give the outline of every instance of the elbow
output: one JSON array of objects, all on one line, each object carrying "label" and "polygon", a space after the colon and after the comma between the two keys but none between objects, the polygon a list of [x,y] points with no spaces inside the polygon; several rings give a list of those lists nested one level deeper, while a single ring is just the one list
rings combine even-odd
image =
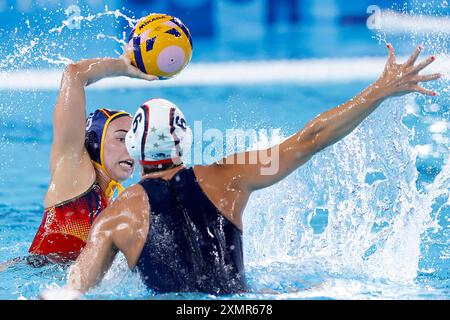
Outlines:
[{"label": "elbow", "polygon": [[64,72],[65,75],[75,75],[80,72],[80,66],[76,63],[70,63],[65,67]]},{"label": "elbow", "polygon": [[73,79],[80,78],[83,73],[82,66],[78,63],[71,63],[67,65],[64,70],[63,77],[68,77]]},{"label": "elbow", "polygon": [[326,138],[326,131],[316,122],[311,122],[306,126],[296,135],[296,139],[295,144],[287,144],[293,147],[292,149],[297,151],[296,157],[299,161],[303,161],[307,157],[311,157],[322,150],[327,147]]},{"label": "elbow", "polygon": [[86,82],[81,65],[77,63],[69,63],[65,68],[62,77],[62,82],[69,81],[70,83],[74,81],[81,81],[84,85]]},{"label": "elbow", "polygon": [[327,147],[328,145],[324,140],[318,133],[317,135],[315,135],[311,141],[311,146],[312,154],[315,154],[321,151]]},{"label": "elbow", "polygon": [[319,122],[315,122],[310,126],[309,135],[309,142],[311,153],[314,154],[319,152],[328,146],[327,141],[323,126],[321,126]]},{"label": "elbow", "polygon": [[314,154],[319,152],[329,146],[333,143],[333,134],[331,130],[327,127],[326,127],[321,124],[316,122],[312,127],[310,140],[312,149]]}]

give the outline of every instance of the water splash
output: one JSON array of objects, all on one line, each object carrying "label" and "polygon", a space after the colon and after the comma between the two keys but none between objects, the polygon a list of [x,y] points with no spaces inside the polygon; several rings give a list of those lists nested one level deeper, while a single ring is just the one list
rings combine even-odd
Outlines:
[{"label": "water splash", "polygon": [[104,11],[96,14],[89,14],[86,16],[82,16],[82,15],[64,20],[62,22],[62,26],[52,28],[47,32],[51,33],[55,33],[59,34],[66,28],[70,28],[72,25],[72,20],[80,24],[83,22],[92,22],[100,18],[105,17],[109,17],[113,16],[117,22],[118,18],[122,18],[126,20],[130,28],[132,29],[139,19],[135,19],[128,16],[117,9],[111,12],[106,5]]},{"label": "water splash", "polygon": [[[62,8],[55,10],[50,13],[44,12],[35,20],[23,18],[17,23],[18,27],[9,32],[7,41],[1,44],[0,52],[7,53],[5,57],[0,56],[0,72],[7,72],[25,69],[38,69],[65,65],[82,58],[97,56],[110,56],[111,51],[115,51],[118,55],[122,54],[123,49],[127,35],[138,20],[119,10],[109,10],[106,5],[103,12],[92,13],[87,9],[82,11],[85,15],[81,14],[76,17],[70,17],[67,13],[66,19],[59,22],[53,18],[65,12]],[[81,29],[72,29],[71,25],[73,21],[79,23]],[[62,25],[54,27],[54,22]],[[46,20],[46,24],[41,23]]]},{"label": "water splash", "polygon": [[[250,280],[255,291],[265,287],[287,293],[290,287],[306,289],[300,292],[285,294],[280,297],[302,298],[328,296],[349,298],[366,297],[362,292],[368,291],[375,296],[399,298],[393,292],[407,294],[416,290],[415,281],[419,272],[429,271],[434,274],[442,274],[448,270],[448,217],[445,221],[445,211],[449,206],[449,173],[448,140],[426,141],[428,127],[448,117],[449,83],[446,79],[432,86],[442,94],[438,99],[407,97],[388,101],[347,138],[317,155],[307,164],[276,186],[255,193],[249,202],[244,219],[245,231],[245,259]],[[58,26],[46,26],[45,30],[37,30],[34,36],[24,41],[17,29],[11,34],[13,52],[0,60],[0,73],[8,72],[12,70],[59,66],[75,60],[89,52],[85,42],[101,47],[102,41],[123,45],[125,37],[120,38],[101,30],[76,36],[68,33],[68,20]],[[127,270],[124,258],[119,256],[102,284],[92,292],[93,296],[141,296],[147,293],[139,279]],[[448,35],[442,33],[428,34],[417,32],[398,37],[408,45],[408,50],[420,43],[424,43],[429,51],[437,54],[448,55]],[[62,283],[64,271],[49,268],[42,279],[42,274],[11,291],[13,296],[22,297],[32,296],[44,281]],[[420,153],[419,145],[430,144],[432,153],[443,159],[438,171],[426,184],[418,184],[424,176],[416,167],[428,153]],[[439,238],[445,248],[438,253],[442,264],[421,266],[422,257],[436,240],[428,238],[427,232],[445,235]],[[79,21],[86,24],[87,28],[104,18],[124,19],[129,27],[137,21],[116,10],[111,12],[106,7],[104,12],[80,17]],[[321,233],[315,233],[310,223],[318,208],[328,213],[328,223]],[[6,117],[26,111],[12,108],[7,102],[2,101],[1,110]],[[380,32],[376,35],[381,42],[396,42],[398,35]],[[368,184],[367,177],[374,172],[380,173],[385,177]],[[39,98],[28,95],[23,101],[25,107]],[[25,22],[26,29],[34,29],[33,21]],[[49,111],[37,103],[39,114]],[[424,126],[419,126],[426,116],[431,121]],[[261,147],[270,141],[262,139],[256,146]],[[12,94],[4,100],[23,99]],[[407,108],[415,103],[414,114]],[[413,116],[410,126],[404,124]]]},{"label": "water splash", "polygon": [[119,252],[114,261],[111,267],[105,275],[101,283],[96,287],[89,291],[87,298],[90,299],[114,299],[113,297],[119,296],[123,298],[128,298],[132,299],[145,298],[151,296],[151,292],[146,287],[139,274],[129,270],[125,256]]},{"label": "water splash", "polygon": [[[448,131],[448,99],[449,81],[445,78],[432,86],[442,94],[438,99],[410,96],[386,102],[357,129],[342,141],[317,155],[305,166],[276,186],[256,193],[249,203],[244,221],[246,238],[246,260],[250,269],[278,274],[279,262],[291,264],[290,275],[286,280],[289,284],[318,274],[328,279],[338,291],[342,289],[330,275],[344,279],[360,279],[408,284],[415,288],[415,280],[423,268],[424,258],[433,243],[427,233],[443,235],[438,239],[449,245],[449,238],[445,236],[449,223],[441,218],[449,201],[449,142],[445,136]],[[424,32],[418,29],[399,36],[391,30],[380,30],[374,36],[380,43],[401,42],[409,44],[409,50],[423,42],[429,53],[448,56],[448,32]],[[439,135],[429,144],[432,156],[442,159],[443,164],[431,180],[424,183],[424,176],[417,168],[422,160],[430,155],[419,152],[418,143],[424,142],[419,138],[430,137],[426,130],[433,132],[439,129]],[[315,233],[310,223],[317,208],[325,208],[328,212],[328,224],[322,233]],[[403,9],[403,13],[413,15],[426,13],[441,16],[430,11],[427,4],[407,11],[407,5]],[[442,263],[431,267],[434,274],[445,274],[449,264]],[[369,184],[365,179],[375,172],[381,174],[384,178]],[[412,105],[417,112],[411,126],[406,126]],[[421,126],[421,118],[431,113],[436,116],[428,121],[429,126]],[[255,286],[264,285],[265,279],[255,279]],[[447,198],[446,202],[436,205],[441,197]],[[441,262],[446,256],[445,248],[441,254]],[[325,296],[329,296],[329,287],[326,292]],[[437,24],[444,21],[435,19]],[[273,287],[278,285],[269,281]],[[353,293],[347,297],[356,297]]]},{"label": "water splash", "polygon": [[[449,219],[444,219],[449,205],[449,158],[448,120],[449,78],[445,77],[440,81],[433,83],[432,88],[440,93],[438,99],[414,95],[389,100],[382,105],[351,134],[335,145],[314,156],[312,160],[276,186],[255,193],[249,203],[244,221],[247,264],[252,271],[278,274],[279,262],[292,265],[285,277],[285,283],[296,283],[297,279],[324,278],[323,284],[332,284],[338,298],[343,296],[338,293],[342,288],[335,280],[349,281],[348,285],[357,287],[363,282],[399,284],[398,291],[404,284],[416,290],[418,276],[427,270],[439,280],[448,276]],[[380,29],[373,37],[380,42],[404,43],[400,50],[406,47],[410,53],[417,44],[424,44],[428,53],[447,56],[449,35],[445,32],[424,32],[420,30],[399,34]],[[321,233],[315,233],[310,223],[318,207],[328,212],[328,224]],[[413,15],[431,14],[435,17],[443,16],[430,10],[429,4],[412,8],[403,7],[403,13]],[[263,277],[253,280],[256,287],[267,285]],[[370,182],[370,177],[375,171],[384,178]],[[314,294],[328,296],[329,292],[318,290]],[[433,260],[426,257],[433,254],[440,258]],[[425,142],[429,146],[426,151],[421,147]],[[444,245],[435,249],[436,242]],[[434,169],[425,172],[422,167]],[[354,292],[347,297],[359,296]],[[267,281],[273,286],[278,286],[273,282]]]},{"label": "water splash", "polygon": [[[306,277],[305,266],[314,265],[314,273],[331,274],[344,278],[382,279],[399,283],[413,284],[418,272],[421,255],[421,238],[424,232],[430,229],[440,229],[439,224],[431,218],[432,207],[436,199],[443,195],[448,195],[449,175],[449,157],[443,169],[429,187],[430,192],[421,192],[415,187],[418,176],[416,165],[417,152],[409,143],[410,131],[401,123],[404,112],[404,99],[392,99],[385,103],[358,128],[343,140],[313,157],[311,161],[276,186],[255,193],[249,202],[244,221],[245,230],[246,260],[250,268],[265,268],[277,262],[290,263],[293,278]],[[308,222],[317,206],[325,208],[329,211],[328,224],[323,233],[316,234]],[[374,183],[368,183],[365,177],[373,171],[382,172],[385,178]],[[376,230],[373,226],[383,226]]]}]

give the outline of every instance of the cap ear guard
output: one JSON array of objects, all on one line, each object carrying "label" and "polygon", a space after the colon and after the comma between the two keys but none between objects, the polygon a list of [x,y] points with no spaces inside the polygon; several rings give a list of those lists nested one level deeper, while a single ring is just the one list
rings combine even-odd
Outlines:
[{"label": "cap ear guard", "polygon": [[97,133],[93,131],[87,131],[85,137],[85,146],[91,159],[95,159],[97,157],[96,153],[98,152],[99,148],[99,144],[100,142]]},{"label": "cap ear guard", "polygon": [[104,109],[97,109],[89,115],[86,121],[85,138],[85,146],[88,152],[91,159],[92,160],[102,166],[101,159],[101,141],[103,134],[105,124],[108,118],[102,110]]},{"label": "cap ear guard", "polygon": [[173,112],[171,116],[170,131],[174,139],[175,147],[172,152],[172,156],[174,158],[183,156],[183,148],[184,144],[182,143],[185,139],[187,132],[188,127],[184,116],[179,109],[175,107],[176,108],[172,108]]},{"label": "cap ear guard", "polygon": [[132,117],[129,113],[122,111],[111,110],[103,108],[96,110],[89,115],[86,121],[85,138],[85,146],[89,154],[90,158],[100,166],[104,166],[103,159],[103,154],[102,150],[103,142],[109,123],[120,117],[125,116]]},{"label": "cap ear guard", "polygon": [[126,147],[128,152],[133,159],[138,160],[142,160],[142,141],[144,134],[146,130],[146,113],[143,106],[138,109],[138,110],[134,116],[132,121],[132,125],[130,129],[127,133],[125,139]]},{"label": "cap ear guard", "polygon": [[151,99],[138,109],[133,118],[132,126],[126,136],[126,146],[130,156],[144,165],[155,165],[167,163],[178,163],[186,146],[193,139],[187,139],[192,133],[188,129],[185,118],[183,114],[176,105],[165,99]]},{"label": "cap ear guard", "polygon": [[193,140],[193,136],[191,128],[188,126],[187,125],[185,132],[185,133],[182,137],[182,138],[180,142],[180,156],[182,157],[187,155],[190,151],[192,146]]}]

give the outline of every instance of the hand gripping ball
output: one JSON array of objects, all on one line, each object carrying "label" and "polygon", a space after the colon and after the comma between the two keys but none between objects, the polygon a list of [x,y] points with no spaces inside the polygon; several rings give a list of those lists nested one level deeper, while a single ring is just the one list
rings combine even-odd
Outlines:
[{"label": "hand gripping ball", "polygon": [[178,18],[163,14],[158,14],[154,13],[140,20],[131,32],[129,36],[127,52],[130,51],[130,60],[131,64],[147,74],[157,76],[161,79],[167,79],[173,77],[182,70],[190,62],[192,55],[192,41],[190,33],[188,29]]}]

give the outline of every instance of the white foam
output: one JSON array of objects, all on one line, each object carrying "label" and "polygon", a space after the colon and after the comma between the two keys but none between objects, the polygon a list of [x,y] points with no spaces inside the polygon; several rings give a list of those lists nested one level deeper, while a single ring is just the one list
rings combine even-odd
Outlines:
[{"label": "white foam", "polygon": [[450,34],[450,18],[447,16],[415,15],[401,14],[397,12],[388,10],[382,13],[380,23],[380,29],[388,33],[396,34],[401,33],[401,34],[414,32],[419,33],[429,33]]},{"label": "white foam", "polygon": [[[213,63],[192,63],[180,74],[171,80],[150,82],[122,77],[103,79],[88,88],[93,89],[130,88],[156,87],[197,86],[232,85],[285,84],[343,83],[354,81],[372,81],[379,77],[384,68],[386,57],[362,57],[358,58],[345,58],[290,60],[256,61],[248,61]],[[0,73],[0,90],[52,90],[59,89],[62,69],[57,70],[29,70]],[[427,69],[428,73],[437,72],[450,73],[450,56],[438,56],[438,60]],[[399,57],[398,62],[405,61],[407,57]]]},{"label": "white foam", "polygon": [[435,121],[431,126],[430,124],[429,131],[432,133],[443,133],[447,132],[448,129],[450,129],[450,123],[444,120],[440,121]]}]

